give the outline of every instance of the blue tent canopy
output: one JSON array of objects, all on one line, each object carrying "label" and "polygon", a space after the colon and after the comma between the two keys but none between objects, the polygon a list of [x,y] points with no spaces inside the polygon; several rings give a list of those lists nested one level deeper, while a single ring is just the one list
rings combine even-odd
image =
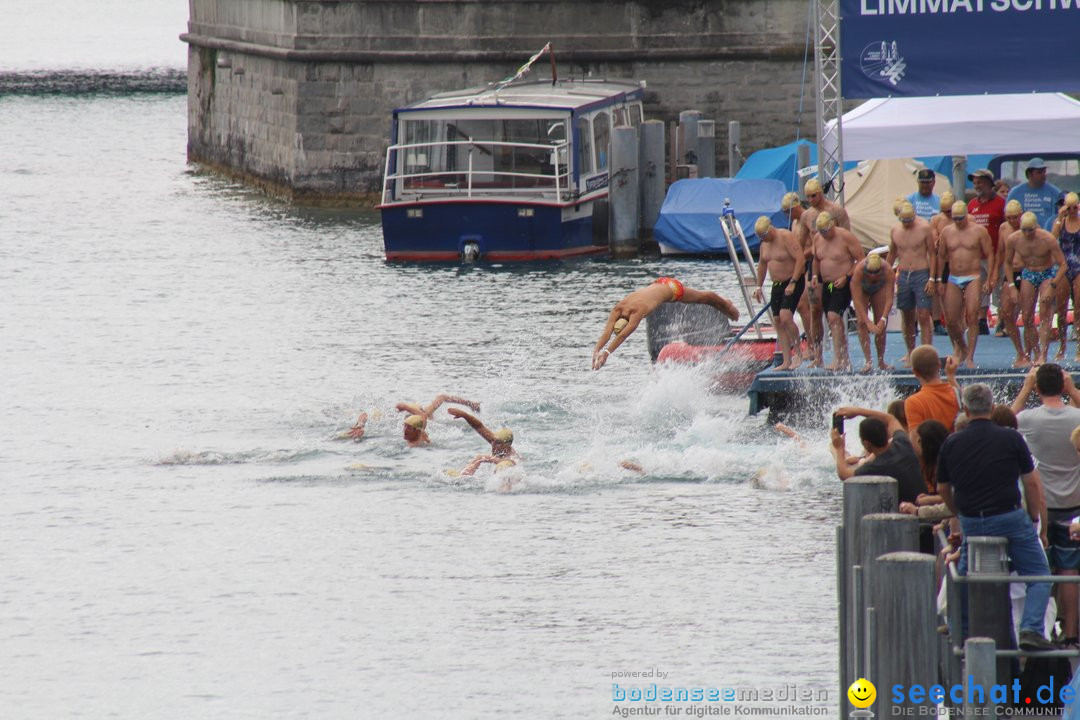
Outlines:
[{"label": "blue tent canopy", "polygon": [[693,254],[725,253],[727,245],[719,223],[725,199],[729,200],[751,249],[756,249],[760,243],[753,230],[757,218],[762,215],[769,216],[775,226],[787,227],[786,215],[779,210],[782,197],[787,191],[783,183],[775,179],[731,179],[704,178],[680,180],[672,184],[661,208],[659,218],[654,229],[655,240],[678,251]]}]

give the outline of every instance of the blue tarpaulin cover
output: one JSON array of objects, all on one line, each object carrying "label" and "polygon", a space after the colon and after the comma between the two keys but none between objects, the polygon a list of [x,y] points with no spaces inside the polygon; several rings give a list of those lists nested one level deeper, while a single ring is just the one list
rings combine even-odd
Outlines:
[{"label": "blue tarpaulin cover", "polygon": [[757,217],[767,215],[777,227],[787,227],[786,215],[778,208],[786,191],[784,183],[775,179],[730,179],[702,178],[679,180],[670,186],[654,230],[655,239],[660,243],[682,252],[694,254],[724,253],[728,249],[719,222],[725,199],[729,199],[751,249],[756,249],[760,242],[753,231]]},{"label": "blue tarpaulin cover", "polygon": [[756,151],[747,158],[734,177],[738,179],[769,178],[780,180],[785,185],[785,191],[792,191],[798,189],[797,163],[798,148],[806,145],[809,149],[809,165],[817,165],[817,145],[806,140],[800,140],[786,145]]}]

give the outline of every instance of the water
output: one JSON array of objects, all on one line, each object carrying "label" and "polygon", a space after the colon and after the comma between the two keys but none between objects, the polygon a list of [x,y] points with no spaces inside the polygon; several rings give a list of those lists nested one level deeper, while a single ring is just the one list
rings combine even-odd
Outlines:
[{"label": "water", "polygon": [[[384,263],[377,217],[372,212],[293,209],[185,165],[185,97],[0,97],[0,285],[4,297],[0,322],[0,484],[0,717],[316,717],[575,718],[611,714],[612,672],[659,668],[672,686],[778,687],[790,684],[833,691],[837,682],[833,538],[840,492],[826,449],[827,408],[804,449],[747,415],[745,397],[710,395],[707,372],[649,366],[643,332],[625,343],[600,373],[588,370],[592,346],[614,301],[662,273],[733,296],[731,268],[702,261],[590,261],[522,267],[403,266]],[[485,423],[513,428],[524,465],[496,478],[488,465],[472,479],[450,475],[486,446],[476,434],[441,411],[429,430],[434,446],[410,451],[401,440],[396,401],[427,401],[444,390],[480,402]],[[362,410],[373,415],[361,442],[336,440]],[[644,476],[619,468],[625,458],[641,463]]]}]

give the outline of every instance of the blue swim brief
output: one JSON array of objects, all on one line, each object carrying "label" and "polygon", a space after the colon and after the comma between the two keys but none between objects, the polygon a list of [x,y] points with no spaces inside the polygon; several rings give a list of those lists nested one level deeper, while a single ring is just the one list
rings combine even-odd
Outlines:
[{"label": "blue swim brief", "polygon": [[1021,274],[1022,280],[1026,281],[1033,285],[1037,290],[1043,282],[1053,279],[1057,274],[1059,269],[1059,265],[1055,264],[1049,268],[1039,271],[1034,271],[1024,268]]},{"label": "blue swim brief", "polygon": [[962,291],[964,291],[969,284],[981,276],[977,274],[975,275],[967,275],[965,276],[949,275],[948,282],[952,283]]}]

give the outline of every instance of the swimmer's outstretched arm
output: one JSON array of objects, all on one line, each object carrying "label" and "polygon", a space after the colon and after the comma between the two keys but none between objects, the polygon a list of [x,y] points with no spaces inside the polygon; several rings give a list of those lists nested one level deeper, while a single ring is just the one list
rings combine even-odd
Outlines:
[{"label": "swimmer's outstretched arm", "polygon": [[429,417],[433,416],[436,410],[444,403],[451,403],[468,406],[475,412],[479,412],[480,408],[479,404],[457,396],[453,396],[446,394],[439,394],[427,407],[423,409],[423,414]]},{"label": "swimmer's outstretched arm", "polygon": [[728,300],[711,291],[702,291],[686,287],[680,302],[687,303],[706,304],[715,308],[724,314],[732,320],[738,320],[740,314],[738,309]]},{"label": "swimmer's outstretched arm", "polygon": [[345,433],[345,437],[352,438],[358,440],[364,436],[366,423],[368,419],[368,414],[365,412],[361,412],[356,422],[352,428]]},{"label": "swimmer's outstretched arm", "polygon": [[[602,335],[594,349],[593,358],[593,369],[598,370],[604,365],[610,356],[636,329],[643,318],[647,316],[649,312],[643,312],[637,309],[627,311],[620,302],[612,311]],[[621,317],[627,318],[628,322],[607,348],[602,347],[614,330],[615,322]]]},{"label": "swimmer's outstretched arm", "polygon": [[459,476],[470,476],[474,475],[481,465],[487,463],[492,463],[497,464],[501,459],[491,455],[480,454],[474,457],[467,466],[460,471]]},{"label": "swimmer's outstretched arm", "polygon": [[398,411],[407,413],[411,415],[425,415],[425,409],[418,404],[414,403],[398,402],[395,407]]},{"label": "swimmer's outstretched arm", "polygon": [[448,414],[456,418],[463,419],[479,434],[489,443],[495,442],[495,436],[478,418],[464,411],[457,408],[448,408]]}]

